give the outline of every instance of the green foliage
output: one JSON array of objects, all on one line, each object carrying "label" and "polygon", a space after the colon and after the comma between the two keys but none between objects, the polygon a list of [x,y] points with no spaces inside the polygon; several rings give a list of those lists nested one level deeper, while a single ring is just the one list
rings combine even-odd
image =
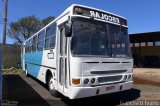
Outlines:
[{"label": "green foliage", "polygon": [[38,17],[34,16],[26,16],[28,17],[24,17],[17,20],[19,21],[13,22],[11,23],[8,30],[8,36],[14,39],[14,40],[16,44],[20,44],[31,36],[36,32],[39,30],[54,19],[54,17],[50,16],[42,20],[39,20]]},{"label": "green foliage", "polygon": [[55,17],[51,16],[50,16],[46,18],[41,21],[43,26],[47,25],[49,23],[55,19]]},{"label": "green foliage", "polygon": [[4,74],[23,74],[21,73],[25,72],[20,69],[3,69],[2,72]]}]

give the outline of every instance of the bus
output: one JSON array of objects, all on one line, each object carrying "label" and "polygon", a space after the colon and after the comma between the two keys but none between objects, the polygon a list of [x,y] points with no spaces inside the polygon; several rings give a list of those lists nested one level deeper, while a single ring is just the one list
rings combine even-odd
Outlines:
[{"label": "bus", "polygon": [[2,105],[2,52],[0,47],[0,105]]},{"label": "bus", "polygon": [[21,62],[22,68],[25,72],[27,76],[30,75],[36,78],[47,85],[51,95],[56,96],[60,94],[64,95],[70,99],[75,99],[89,97],[94,96],[127,90],[131,89],[133,84],[132,76],[133,70],[133,60],[131,56],[130,44],[129,39],[127,22],[126,18],[109,12],[94,8],[77,4],[74,4],[69,7],[59,16],[32,36],[23,42],[21,51]]}]

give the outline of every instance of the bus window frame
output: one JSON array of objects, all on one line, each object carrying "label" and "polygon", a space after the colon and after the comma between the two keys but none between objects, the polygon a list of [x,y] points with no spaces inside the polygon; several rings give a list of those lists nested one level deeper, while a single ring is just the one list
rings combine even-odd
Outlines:
[{"label": "bus window frame", "polygon": [[[36,50],[38,52],[38,51],[43,51],[44,48],[44,36],[45,36],[45,30],[43,30],[37,34],[37,47],[36,48],[38,49]],[[40,43],[43,42],[43,46],[42,49],[39,49],[39,45]],[[43,39],[41,39],[39,38],[40,35],[43,36]],[[42,33],[43,35],[41,35]],[[39,40],[40,39],[40,40]]]},{"label": "bus window frame", "polygon": [[[44,50],[55,49],[55,46],[56,46],[57,24],[56,23],[53,23],[46,28],[45,30],[45,37],[44,37]],[[47,29],[49,29],[49,28],[54,27],[55,29],[54,30],[55,33],[52,34],[51,36],[46,37],[47,36]],[[54,46],[53,47],[50,47],[50,39],[53,37],[54,37]],[[46,40],[49,40],[49,47],[46,47]],[[55,37],[54,36],[55,36]]]}]

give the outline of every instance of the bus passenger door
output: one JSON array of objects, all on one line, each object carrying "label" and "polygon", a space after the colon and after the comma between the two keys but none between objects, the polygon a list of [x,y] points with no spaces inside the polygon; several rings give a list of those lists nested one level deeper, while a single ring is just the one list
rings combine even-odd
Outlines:
[{"label": "bus passenger door", "polygon": [[68,89],[67,91],[67,79],[68,81],[67,77],[67,73],[68,75],[67,70],[67,38],[64,34],[64,30],[63,26],[61,27],[59,27],[59,40],[57,41],[59,41],[58,45],[59,43],[59,48],[58,57],[59,55],[58,60],[58,70],[59,74],[57,75],[59,75],[58,82],[58,87],[60,91],[67,93]]}]

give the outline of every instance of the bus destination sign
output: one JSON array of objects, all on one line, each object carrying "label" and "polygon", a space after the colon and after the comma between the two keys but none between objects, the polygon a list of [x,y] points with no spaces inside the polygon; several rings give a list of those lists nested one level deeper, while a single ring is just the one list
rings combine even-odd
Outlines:
[{"label": "bus destination sign", "polygon": [[90,16],[96,18],[108,21],[115,23],[120,24],[119,18],[106,14],[105,14],[91,10],[90,12]]},{"label": "bus destination sign", "polygon": [[79,7],[77,5],[74,9],[73,14],[86,16],[94,18],[103,20],[118,24],[121,24],[127,26],[127,21],[126,20],[122,18],[108,13],[100,11],[95,10],[82,7]]}]

